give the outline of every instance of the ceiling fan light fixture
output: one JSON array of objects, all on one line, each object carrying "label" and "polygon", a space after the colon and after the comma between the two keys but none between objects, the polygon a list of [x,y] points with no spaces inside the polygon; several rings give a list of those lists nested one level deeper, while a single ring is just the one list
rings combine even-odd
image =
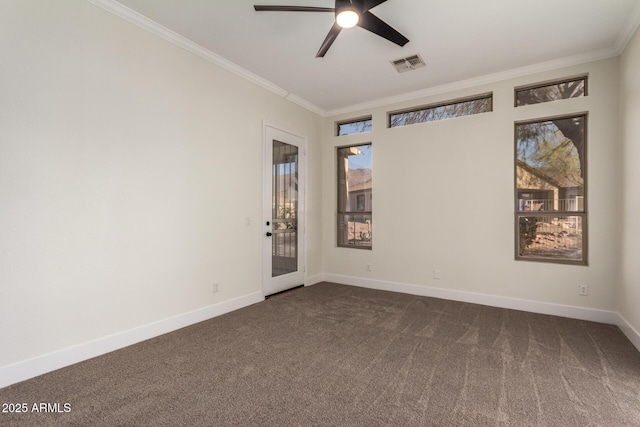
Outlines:
[{"label": "ceiling fan light fixture", "polygon": [[351,9],[343,9],[338,13],[336,17],[336,21],[339,26],[343,28],[351,28],[357,25],[359,20],[359,14],[355,10]]},{"label": "ceiling fan light fixture", "polygon": [[358,26],[399,46],[402,47],[410,41],[395,29],[369,11],[388,0],[334,0],[335,7],[296,6],[276,5],[253,5],[256,12],[329,12],[334,14],[334,22],[316,54],[316,58],[323,58],[338,36],[342,29]]}]

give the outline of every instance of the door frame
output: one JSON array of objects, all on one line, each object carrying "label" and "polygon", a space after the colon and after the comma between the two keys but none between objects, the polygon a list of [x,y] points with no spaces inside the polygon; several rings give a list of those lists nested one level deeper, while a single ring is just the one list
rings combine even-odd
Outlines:
[{"label": "door frame", "polygon": [[[262,206],[260,227],[262,247],[261,287],[264,297],[305,283],[307,258],[306,240],[307,201],[306,194],[307,156],[307,148],[308,138],[269,123],[263,120],[262,129],[263,139]],[[272,237],[267,237],[266,233],[272,228],[266,225],[266,221],[271,221],[272,211],[272,196],[271,181],[273,157],[273,150],[272,143],[273,139],[281,140],[277,137],[285,140],[280,141],[286,143],[292,139],[298,140],[293,145],[298,146],[298,194],[297,231],[298,261],[297,272],[273,278],[271,274],[272,258]]]}]

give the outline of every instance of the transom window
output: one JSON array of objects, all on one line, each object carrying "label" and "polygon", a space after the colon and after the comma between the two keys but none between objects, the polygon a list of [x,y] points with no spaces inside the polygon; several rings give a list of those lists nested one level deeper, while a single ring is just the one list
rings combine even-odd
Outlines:
[{"label": "transom window", "polygon": [[407,125],[460,117],[493,111],[493,98],[492,94],[483,94],[475,97],[449,101],[442,103],[389,113],[389,127],[398,127]]},{"label": "transom window", "polygon": [[533,104],[548,102],[557,100],[587,96],[587,76],[581,77],[521,87],[515,89],[515,107]]},{"label": "transom window", "polygon": [[341,136],[360,133],[369,132],[372,130],[372,119],[370,116],[364,118],[352,120],[344,122],[336,122],[336,135]]}]

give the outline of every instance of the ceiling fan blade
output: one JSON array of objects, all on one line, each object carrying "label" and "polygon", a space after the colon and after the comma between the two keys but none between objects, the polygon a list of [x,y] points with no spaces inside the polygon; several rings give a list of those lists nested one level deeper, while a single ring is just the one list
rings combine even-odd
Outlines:
[{"label": "ceiling fan blade", "polygon": [[335,10],[334,8],[318,7],[292,6],[284,6],[262,5],[254,5],[254,11],[273,11],[284,12],[282,11],[291,12],[334,12]]},{"label": "ceiling fan blade", "polygon": [[404,36],[369,11],[367,11],[360,16],[360,19],[357,25],[386,39],[400,46],[403,46],[410,41]]},{"label": "ceiling fan blade", "polygon": [[362,0],[362,5],[361,10],[364,12],[368,11],[373,8],[387,1],[388,0]]},{"label": "ceiling fan blade", "polygon": [[329,49],[337,37],[340,32],[342,28],[338,25],[335,21],[315,57],[324,57],[326,53]]}]

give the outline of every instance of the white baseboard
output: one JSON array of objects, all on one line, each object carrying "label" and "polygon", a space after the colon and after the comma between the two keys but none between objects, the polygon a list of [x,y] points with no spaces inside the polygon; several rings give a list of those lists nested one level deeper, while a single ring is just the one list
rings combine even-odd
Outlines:
[{"label": "white baseboard", "polygon": [[636,348],[640,351],[640,334],[623,316],[618,313],[618,321],[617,325],[627,337]]},{"label": "white baseboard", "polygon": [[615,325],[619,327],[632,344],[640,351],[640,334],[623,316],[616,312],[542,302],[492,295],[424,286],[392,282],[329,274],[323,274],[323,281],[331,282],[380,290],[405,293],[409,294],[486,305],[490,306],[564,317]]},{"label": "white baseboard", "polygon": [[[260,291],[248,295],[196,310],[71,347],[43,355],[0,368],[0,388],[19,382],[149,339],[262,301],[264,297]],[[585,308],[455,290],[329,274],[320,274],[306,278],[304,286],[310,286],[325,281],[360,287],[445,299],[537,313],[546,314],[617,325],[640,352],[640,333],[629,324],[619,313]]]},{"label": "white baseboard", "polygon": [[305,281],[304,285],[307,286],[311,286],[321,282],[325,281],[325,279],[324,274],[317,274],[319,275],[310,276],[306,278],[305,277]]},{"label": "white baseboard", "polygon": [[265,300],[261,292],[257,292],[182,314],[104,337],[9,365],[0,368],[0,388],[19,382],[101,355],[186,327]]},{"label": "white baseboard", "polygon": [[414,295],[431,297],[490,306],[565,317],[602,323],[618,325],[619,315],[615,312],[549,303],[486,294],[409,284],[366,279],[362,278],[329,274],[325,274],[324,279],[330,282],[381,290],[405,293]]}]

